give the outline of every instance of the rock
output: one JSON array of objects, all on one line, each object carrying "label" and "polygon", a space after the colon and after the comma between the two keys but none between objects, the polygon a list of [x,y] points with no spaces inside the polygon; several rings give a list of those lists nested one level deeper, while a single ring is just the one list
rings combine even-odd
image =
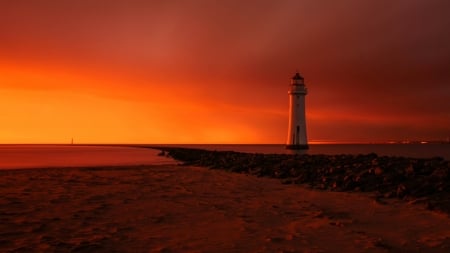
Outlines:
[{"label": "rock", "polygon": [[405,185],[401,184],[399,185],[398,185],[396,193],[396,196],[399,198],[403,198],[407,193],[407,189]]},{"label": "rock", "polygon": [[379,167],[376,167],[374,170],[374,174],[377,176],[381,176],[383,174],[383,170]]},{"label": "rock", "polygon": [[412,165],[410,163],[409,165],[405,170],[406,174],[409,175],[414,175],[415,173],[414,174],[414,169]]},{"label": "rock", "polygon": [[393,191],[389,191],[383,194],[384,199],[385,198],[391,198],[395,196],[395,192]]}]

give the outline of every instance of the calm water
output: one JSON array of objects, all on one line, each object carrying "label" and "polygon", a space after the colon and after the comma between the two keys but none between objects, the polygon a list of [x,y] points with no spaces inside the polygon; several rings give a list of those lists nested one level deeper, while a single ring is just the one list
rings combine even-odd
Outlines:
[{"label": "calm water", "polygon": [[136,148],[113,146],[89,146],[67,145],[0,145],[0,169],[34,168],[53,167],[97,166],[108,165],[140,165],[163,164],[176,164],[176,161],[165,157],[158,156],[159,151],[151,149]]},{"label": "calm water", "polygon": [[[51,167],[99,166],[106,165],[146,165],[169,164],[176,164],[177,162],[169,158],[158,156],[159,151],[151,149],[116,146],[90,146],[68,145],[0,145],[0,169],[34,168]],[[157,145],[160,146],[169,146],[198,148],[223,151],[227,150],[252,153],[296,153],[319,154],[361,154],[376,153],[380,155],[397,156],[403,156],[419,158],[429,158],[439,156],[444,158],[450,161],[450,144],[444,144],[366,144],[322,144],[320,145],[310,145],[310,149],[306,151],[296,151],[286,150],[284,145]]]}]

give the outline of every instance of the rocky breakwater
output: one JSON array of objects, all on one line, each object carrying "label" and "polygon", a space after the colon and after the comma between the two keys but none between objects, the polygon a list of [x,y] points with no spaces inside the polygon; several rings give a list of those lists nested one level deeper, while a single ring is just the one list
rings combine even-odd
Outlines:
[{"label": "rocky breakwater", "polygon": [[437,209],[450,214],[450,162],[439,157],[427,159],[417,159],[413,158],[380,156],[374,153],[362,155],[299,155],[277,154],[256,154],[227,151],[210,151],[198,149],[174,148],[159,148],[167,153],[167,155],[186,164],[207,167],[211,169],[220,169],[240,173],[245,173],[262,177],[280,178],[284,184],[300,184],[309,186],[315,189],[337,191],[374,192],[374,196],[378,200],[385,198],[397,198],[416,203],[425,203],[429,209]]}]

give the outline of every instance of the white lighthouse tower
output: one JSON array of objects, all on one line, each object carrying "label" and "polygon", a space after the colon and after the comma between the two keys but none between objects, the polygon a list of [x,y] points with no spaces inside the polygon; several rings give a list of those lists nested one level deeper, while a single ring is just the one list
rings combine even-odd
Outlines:
[{"label": "white lighthouse tower", "polygon": [[308,149],[306,130],[305,107],[305,97],[307,93],[307,90],[304,83],[304,78],[297,72],[292,78],[288,93],[289,95],[289,120],[288,133],[287,144],[286,148],[291,149]]}]

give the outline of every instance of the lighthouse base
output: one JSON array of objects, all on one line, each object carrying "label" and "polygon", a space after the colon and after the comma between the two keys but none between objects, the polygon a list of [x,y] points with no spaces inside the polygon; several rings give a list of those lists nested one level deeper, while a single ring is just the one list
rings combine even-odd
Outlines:
[{"label": "lighthouse base", "polygon": [[297,150],[305,149],[309,149],[309,146],[306,144],[299,144],[295,145],[286,145],[286,149]]}]

